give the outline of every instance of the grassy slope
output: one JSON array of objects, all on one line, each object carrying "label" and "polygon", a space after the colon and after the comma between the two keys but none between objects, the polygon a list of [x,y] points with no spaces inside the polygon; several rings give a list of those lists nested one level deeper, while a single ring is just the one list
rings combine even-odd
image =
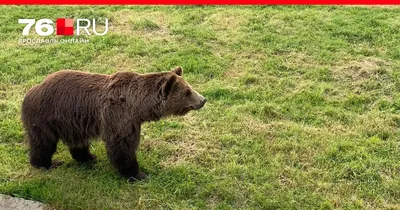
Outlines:
[{"label": "grassy slope", "polygon": [[[400,104],[400,20],[400,8],[336,7],[16,7],[0,7],[0,192],[45,202],[59,208],[72,209],[113,209],[136,208],[145,209],[164,208],[185,209],[192,208],[311,209],[400,208],[400,150],[399,146]],[[27,90],[50,73],[62,69],[76,69],[93,72],[110,73],[124,69],[142,72],[165,71],[177,65],[184,66],[186,79],[200,92],[208,98],[209,102],[204,109],[181,118],[172,118],[144,125],[139,155],[141,167],[150,174],[150,179],[131,184],[121,179],[108,162],[102,142],[93,143],[92,150],[100,159],[95,166],[77,164],[72,160],[65,146],[60,144],[55,158],[66,160],[65,165],[50,172],[30,168],[27,158],[27,148],[19,119],[21,101]],[[24,26],[16,23],[18,18],[54,18],[71,16],[83,18],[108,17],[111,22],[110,32],[104,37],[90,37],[91,44],[32,45],[20,46],[16,43]]]}]

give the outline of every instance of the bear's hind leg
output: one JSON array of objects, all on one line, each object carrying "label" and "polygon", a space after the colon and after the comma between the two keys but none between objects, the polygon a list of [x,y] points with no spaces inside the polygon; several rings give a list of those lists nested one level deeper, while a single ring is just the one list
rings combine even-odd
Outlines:
[{"label": "bear's hind leg", "polygon": [[53,167],[56,167],[62,164],[62,161],[56,161],[52,164],[52,157],[56,150],[57,145],[58,141],[58,137],[52,132],[45,129],[42,129],[38,127],[34,127],[31,131],[28,131],[28,135],[30,148],[30,164],[37,168],[44,168],[49,169]]},{"label": "bear's hind leg", "polygon": [[76,161],[81,162],[94,162],[96,160],[96,156],[95,155],[90,153],[88,145],[87,147],[81,148],[69,148],[70,153],[71,155]]}]

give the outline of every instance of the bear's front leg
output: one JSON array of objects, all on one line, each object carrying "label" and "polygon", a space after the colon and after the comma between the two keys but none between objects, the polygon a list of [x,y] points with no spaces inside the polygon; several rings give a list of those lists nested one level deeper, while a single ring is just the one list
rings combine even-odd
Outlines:
[{"label": "bear's front leg", "polygon": [[135,129],[135,131],[131,134],[127,135],[123,137],[116,135],[112,138],[106,140],[107,153],[111,162],[118,171],[122,175],[127,178],[129,178],[132,182],[135,178],[137,180],[141,180],[147,177],[147,175],[139,170],[139,166],[136,155],[136,150],[139,144],[140,140],[140,127]]}]

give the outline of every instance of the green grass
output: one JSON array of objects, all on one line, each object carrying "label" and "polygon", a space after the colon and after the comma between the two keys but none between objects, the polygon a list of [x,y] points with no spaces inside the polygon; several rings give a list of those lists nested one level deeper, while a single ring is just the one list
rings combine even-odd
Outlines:
[{"label": "green grass", "polygon": [[[0,7],[0,169],[0,193],[36,200],[61,209],[400,209],[400,23],[400,7],[299,7],[295,6],[247,7],[172,7],[16,7]],[[28,89],[43,80],[48,74],[63,69],[76,69],[90,72],[111,73],[122,70],[141,72],[158,72],[168,70],[178,65],[184,67],[184,78],[209,100],[204,109],[191,113],[184,117],[176,117],[143,125],[139,157],[141,168],[151,176],[144,181],[129,183],[120,177],[110,165],[102,142],[92,143],[91,150],[100,158],[95,165],[81,165],[72,160],[65,145],[60,144],[55,158],[65,160],[65,165],[50,171],[32,169],[28,162],[28,150],[20,119],[21,102]],[[82,18],[109,18],[110,32],[105,36],[90,36],[90,44],[53,44],[19,45],[23,26],[17,23],[18,18],[55,18],[72,16]]]}]

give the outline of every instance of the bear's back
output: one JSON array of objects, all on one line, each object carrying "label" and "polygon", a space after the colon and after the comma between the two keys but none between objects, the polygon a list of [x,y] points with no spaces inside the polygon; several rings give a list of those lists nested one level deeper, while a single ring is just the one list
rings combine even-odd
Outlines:
[{"label": "bear's back", "polygon": [[22,109],[22,115],[24,124],[41,124],[47,126],[52,126],[54,130],[58,130],[58,134],[68,140],[71,135],[69,131],[73,130],[82,135],[89,137],[98,135],[99,126],[99,115],[101,103],[102,93],[104,86],[107,81],[108,76],[101,74],[95,74],[69,70],[62,70],[49,75],[42,83],[31,88],[24,99]]}]

